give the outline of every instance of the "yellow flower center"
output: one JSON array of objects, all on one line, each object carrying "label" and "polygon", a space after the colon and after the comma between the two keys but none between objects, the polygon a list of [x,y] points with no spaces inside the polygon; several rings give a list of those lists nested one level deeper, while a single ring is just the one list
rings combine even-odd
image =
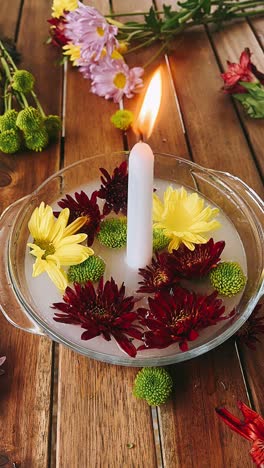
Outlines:
[{"label": "yellow flower center", "polygon": [[166,272],[162,270],[158,270],[154,275],[153,282],[154,286],[158,287],[163,284],[166,284],[168,280],[168,276]]},{"label": "yellow flower center", "polygon": [[43,255],[42,254],[42,259],[47,259],[45,258],[49,255],[53,255],[55,252],[55,248],[53,244],[47,241],[34,239],[34,243],[43,250],[45,251]]},{"label": "yellow flower center", "polygon": [[96,32],[97,30],[97,34],[101,37],[104,36],[104,31],[102,27],[97,27]]},{"label": "yellow flower center", "polygon": [[123,89],[125,87],[126,81],[126,76],[121,72],[120,72],[116,74],[114,79],[113,82],[116,87],[120,89]]}]

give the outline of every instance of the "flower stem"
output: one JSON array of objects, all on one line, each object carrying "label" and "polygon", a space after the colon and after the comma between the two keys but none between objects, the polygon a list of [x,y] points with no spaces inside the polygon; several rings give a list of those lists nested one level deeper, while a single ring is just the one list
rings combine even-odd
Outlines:
[{"label": "flower stem", "polygon": [[143,68],[146,69],[150,64],[156,60],[156,58],[160,56],[163,51],[164,50],[166,49],[169,42],[169,40],[167,40],[159,49],[154,55],[154,56],[151,57],[149,61],[147,61]]},{"label": "flower stem", "polygon": [[42,117],[45,118],[46,118],[46,115],[37,97],[36,93],[32,90],[31,93],[32,96]]},{"label": "flower stem", "polygon": [[17,70],[17,68],[11,56],[6,49],[3,44],[1,40],[0,41],[0,48],[2,51],[5,57],[10,63],[14,70]]}]

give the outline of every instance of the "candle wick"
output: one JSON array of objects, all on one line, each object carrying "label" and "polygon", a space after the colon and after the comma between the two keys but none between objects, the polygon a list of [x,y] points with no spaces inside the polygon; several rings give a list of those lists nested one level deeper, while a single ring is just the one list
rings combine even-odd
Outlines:
[{"label": "candle wick", "polygon": [[140,142],[144,142],[144,137],[142,132],[139,132],[139,140]]}]

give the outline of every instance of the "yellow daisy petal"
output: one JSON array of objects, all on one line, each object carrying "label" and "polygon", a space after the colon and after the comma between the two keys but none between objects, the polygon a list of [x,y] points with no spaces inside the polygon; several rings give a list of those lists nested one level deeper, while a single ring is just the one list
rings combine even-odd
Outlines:
[{"label": "yellow daisy petal", "polygon": [[77,244],[78,245],[74,244],[73,245],[69,245],[62,247],[57,250],[56,251],[56,255],[46,257],[48,258],[47,259],[53,258],[51,259],[57,259],[60,265],[68,266],[72,265],[76,265],[83,262],[84,261],[90,256],[94,254],[93,250],[87,247]]},{"label": "yellow daisy petal", "polygon": [[64,232],[64,237],[69,236],[75,233],[80,230],[81,227],[87,222],[87,218],[86,216],[82,216],[73,221],[70,225],[67,226]]},{"label": "yellow daisy petal", "polygon": [[46,261],[45,270],[50,278],[57,288],[63,292],[64,292],[68,284],[66,275],[63,270],[58,268],[52,261]]}]

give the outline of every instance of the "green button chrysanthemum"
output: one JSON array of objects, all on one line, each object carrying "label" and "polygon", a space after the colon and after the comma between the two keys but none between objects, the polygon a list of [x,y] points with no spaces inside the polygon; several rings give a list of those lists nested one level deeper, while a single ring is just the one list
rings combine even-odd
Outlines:
[{"label": "green button chrysanthemum", "polygon": [[12,88],[17,91],[23,93],[28,93],[33,90],[35,80],[34,76],[29,72],[26,70],[16,70],[13,76]]},{"label": "green button chrysanthemum", "polygon": [[44,127],[40,127],[35,131],[29,132],[25,132],[25,144],[28,149],[36,151],[41,151],[47,146],[49,141],[48,137],[48,133]]},{"label": "green button chrysanthemum", "polygon": [[0,132],[3,132],[7,130],[15,129],[16,127],[16,121],[18,113],[18,112],[13,109],[7,111],[2,115],[0,117]]},{"label": "green button chrysanthemum", "polygon": [[17,117],[16,124],[22,131],[27,132],[31,132],[36,130],[41,126],[39,125],[43,125],[43,119],[39,111],[35,108],[31,106],[29,106],[19,112]]},{"label": "green button chrysanthemum", "polygon": [[115,127],[121,130],[126,131],[131,125],[133,123],[134,117],[133,113],[130,111],[125,109],[123,110],[119,110],[114,113],[111,117],[111,121]]},{"label": "green button chrysanthemum", "polygon": [[100,243],[110,248],[121,248],[126,245],[127,233],[127,217],[121,217],[119,218],[110,218],[103,221],[100,226],[100,230],[98,234],[98,239]]},{"label": "green button chrysanthemum", "polygon": [[21,146],[21,138],[19,132],[15,129],[10,129],[0,133],[0,151],[5,152],[3,153],[11,154],[15,153],[20,150]]},{"label": "green button chrysanthemum", "polygon": [[212,285],[218,292],[221,295],[230,297],[240,292],[244,286],[246,282],[246,278],[241,267],[238,263],[234,262],[222,262],[215,268],[211,270],[210,276],[210,280]]},{"label": "green button chrysanthemum", "polygon": [[153,228],[153,250],[154,252],[165,249],[169,245],[170,241],[170,240],[164,233],[163,229],[155,228]]},{"label": "green button chrysanthemum", "polygon": [[160,405],[166,402],[172,391],[173,383],[172,379],[170,375],[165,369],[161,368],[144,368],[140,371],[138,373],[134,382],[133,393],[136,397],[141,399],[145,399],[149,405],[156,406]]},{"label": "green button chrysanthemum", "polygon": [[61,129],[61,119],[56,115],[48,115],[44,120],[44,125],[47,131],[49,138],[50,141],[55,141],[58,139],[59,133]]},{"label": "green button chrysanthemum", "polygon": [[103,260],[99,257],[95,255],[92,255],[86,260],[80,264],[70,266],[68,273],[68,278],[70,282],[75,283],[85,283],[90,280],[90,281],[95,282],[99,280],[103,276],[105,269],[105,264]]}]

